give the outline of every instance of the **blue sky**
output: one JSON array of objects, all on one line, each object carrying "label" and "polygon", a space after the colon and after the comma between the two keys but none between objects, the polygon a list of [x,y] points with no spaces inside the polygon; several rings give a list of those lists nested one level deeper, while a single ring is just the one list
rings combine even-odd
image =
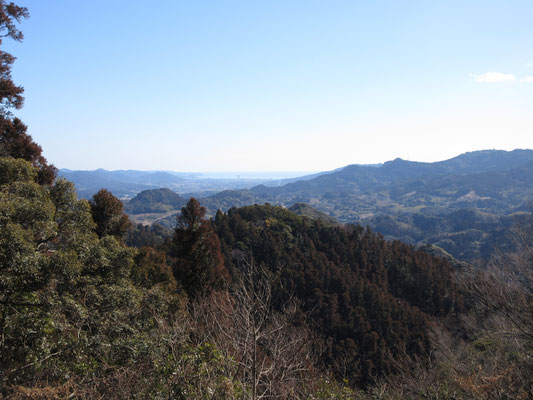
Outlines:
[{"label": "blue sky", "polygon": [[4,48],[18,57],[13,69],[14,80],[25,87],[25,108],[15,113],[28,124],[30,133],[43,147],[47,158],[58,167],[74,169],[161,169],[181,171],[312,171],[327,170],[354,163],[377,163],[398,157],[420,161],[442,160],[470,150],[533,148],[533,50],[533,1],[354,1],[282,1],[122,0],[104,1],[30,0],[16,2],[29,8],[31,18],[23,22],[24,43],[3,43]]}]

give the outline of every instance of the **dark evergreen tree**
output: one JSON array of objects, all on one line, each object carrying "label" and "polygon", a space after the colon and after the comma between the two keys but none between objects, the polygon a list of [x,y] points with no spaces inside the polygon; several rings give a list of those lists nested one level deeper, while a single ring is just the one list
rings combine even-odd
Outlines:
[{"label": "dark evergreen tree", "polygon": [[166,254],[150,247],[145,246],[145,247],[140,248],[134,258],[134,265],[132,269],[132,279],[137,285],[149,288],[155,285],[160,285],[172,292],[175,291],[177,285],[173,275],[171,267],[167,263],[166,258]]},{"label": "dark evergreen tree", "polygon": [[229,277],[228,273],[224,265],[224,261],[221,251],[219,239],[213,228],[211,221],[205,218],[205,210],[196,199],[191,198],[178,216],[173,243],[172,255],[175,259],[174,272],[177,279],[190,296],[195,297],[209,292],[213,289],[220,288]]},{"label": "dark evergreen tree", "polygon": [[96,193],[90,201],[91,211],[96,227],[95,229],[97,234],[101,237],[108,235],[112,235],[121,239],[128,230],[131,224],[128,217],[124,212],[124,207],[121,201],[111,194],[112,193],[105,189],[101,189],[98,193]]}]

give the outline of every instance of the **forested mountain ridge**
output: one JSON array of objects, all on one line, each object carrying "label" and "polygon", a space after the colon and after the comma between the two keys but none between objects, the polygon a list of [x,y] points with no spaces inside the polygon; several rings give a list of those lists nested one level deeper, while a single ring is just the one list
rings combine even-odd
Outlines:
[{"label": "forested mountain ridge", "polygon": [[[533,150],[499,151],[495,149],[462,154],[449,160],[433,163],[414,162],[397,159],[378,166],[353,165],[306,180],[298,181],[275,187],[260,185],[247,190],[228,190],[200,199],[212,216],[218,209],[227,210],[232,207],[269,203],[289,207],[297,203],[306,203],[341,222],[366,224],[391,239],[398,239],[411,244],[433,244],[441,247],[458,259],[467,260],[490,257],[497,249],[504,250],[512,245],[506,233],[515,220],[530,209],[529,204],[533,198]],[[172,216],[158,221],[169,228],[172,223]],[[135,207],[131,207],[129,212],[136,213]]]},{"label": "forested mountain ridge", "polygon": [[[428,183],[433,184],[427,191],[430,196],[435,190],[443,190],[445,186],[453,185],[447,192],[442,193],[452,198],[455,194],[457,199],[466,194],[464,188],[474,184],[473,190],[491,192],[493,184],[497,185],[493,190],[500,191],[506,183],[510,186],[514,183],[521,183],[521,178],[527,181],[527,176],[519,176],[533,168],[533,150],[515,150],[511,152],[490,150],[462,154],[449,160],[433,163],[412,162],[399,159],[387,162],[378,168],[358,165],[350,165],[338,171],[318,176],[310,180],[293,182],[280,187],[257,186],[249,190],[255,197],[289,202],[296,198],[313,203],[313,199],[327,199],[337,193],[341,195],[379,195],[381,191],[387,191],[381,197],[396,199],[402,194],[407,194],[417,190],[422,191],[419,196],[426,194],[424,185]],[[223,202],[224,196],[220,194],[209,197]],[[351,215],[342,215],[342,221],[350,221]],[[514,178],[511,182],[507,182],[507,177]],[[495,174],[495,181],[491,182],[492,175]],[[234,192],[227,192],[228,196]]]},{"label": "forested mountain ridge", "polygon": [[[320,176],[312,180],[293,183],[277,188],[260,186],[247,191],[222,193],[203,200],[204,204],[213,210],[221,206],[226,207],[233,202],[241,206],[246,202],[279,204],[289,206],[295,202],[305,202],[343,222],[353,222],[369,225],[387,237],[415,244],[435,244],[443,248],[457,258],[467,260],[489,256],[497,248],[505,249],[509,244],[505,232],[521,212],[527,211],[533,195],[533,150],[516,150],[512,152],[486,151],[467,153],[447,161],[436,163],[417,163],[397,159],[378,167],[349,166],[338,172]],[[461,214],[461,223],[455,222]]]},{"label": "forested mountain ridge", "polygon": [[338,221],[334,218],[324,213],[319,211],[316,209],[305,203],[296,203],[287,209],[299,216],[307,217],[314,220],[318,220],[327,225],[337,225]]}]

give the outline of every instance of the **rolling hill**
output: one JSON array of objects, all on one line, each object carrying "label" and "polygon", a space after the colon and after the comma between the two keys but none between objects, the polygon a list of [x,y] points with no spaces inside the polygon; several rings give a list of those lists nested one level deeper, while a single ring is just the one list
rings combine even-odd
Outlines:
[{"label": "rolling hill", "polygon": [[[530,209],[529,205],[533,197],[533,150],[516,150],[512,151],[486,150],[463,154],[448,160],[432,163],[416,162],[398,159],[379,165],[351,165],[326,173],[319,174],[279,186],[258,185],[249,189],[227,190],[199,199],[213,217],[218,209],[225,211],[233,207],[267,203],[289,207],[299,204],[305,204],[342,223],[355,223],[369,226],[389,239],[398,239],[414,245],[437,245],[461,261],[489,257],[495,249],[507,249],[511,245],[507,235],[508,229]],[[175,216],[166,209],[167,214],[155,214],[152,219],[171,229],[175,223]],[[155,212],[161,205],[139,207],[133,201],[126,206],[128,213],[137,214],[149,209]]]}]

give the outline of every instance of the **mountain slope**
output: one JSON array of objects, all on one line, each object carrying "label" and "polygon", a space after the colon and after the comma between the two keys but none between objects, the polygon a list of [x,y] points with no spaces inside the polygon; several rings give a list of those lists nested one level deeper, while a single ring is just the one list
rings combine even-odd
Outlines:
[{"label": "mountain slope", "polygon": [[[461,307],[461,296],[457,291],[453,278],[454,270],[446,260],[415,251],[411,247],[399,242],[385,242],[381,236],[361,227],[330,226],[319,221],[300,217],[281,207],[267,206],[251,206],[231,210],[226,214],[218,212],[214,221],[217,233],[220,238],[227,269],[236,276],[242,268],[252,263],[267,269],[273,276],[273,297],[278,308],[289,299],[296,302],[303,313],[308,315],[308,323],[316,331],[324,349],[320,357],[322,363],[350,381],[366,385],[377,377],[395,370],[395,360],[426,355],[431,349],[429,337],[430,321]],[[334,370],[342,364],[344,370]]]},{"label": "mountain slope", "polygon": [[[76,184],[77,191],[81,197],[89,198],[101,188],[106,188],[112,191],[118,197],[132,197],[137,193],[141,191],[153,188],[170,187],[184,182],[184,177],[172,173],[155,171],[145,171],[127,170],[109,171],[102,169],[91,171],[73,171],[66,169],[60,169],[59,175]],[[189,174],[183,174],[185,177]]]},{"label": "mountain slope", "polygon": [[[213,213],[218,209],[226,210],[234,206],[239,207],[251,204],[271,203],[288,207],[296,203],[307,203],[342,222],[359,223],[370,226],[392,239],[400,239],[411,244],[437,244],[459,259],[466,260],[489,256],[496,247],[506,248],[510,245],[505,232],[519,213],[528,210],[528,205],[533,197],[533,150],[500,151],[488,150],[463,154],[450,160],[434,163],[413,162],[397,159],[376,167],[352,165],[331,173],[321,175],[310,180],[293,182],[280,187],[257,186],[249,190],[227,191],[202,199],[202,203]],[[462,226],[452,222],[455,213],[461,210],[472,210],[477,211],[464,214]]]}]

